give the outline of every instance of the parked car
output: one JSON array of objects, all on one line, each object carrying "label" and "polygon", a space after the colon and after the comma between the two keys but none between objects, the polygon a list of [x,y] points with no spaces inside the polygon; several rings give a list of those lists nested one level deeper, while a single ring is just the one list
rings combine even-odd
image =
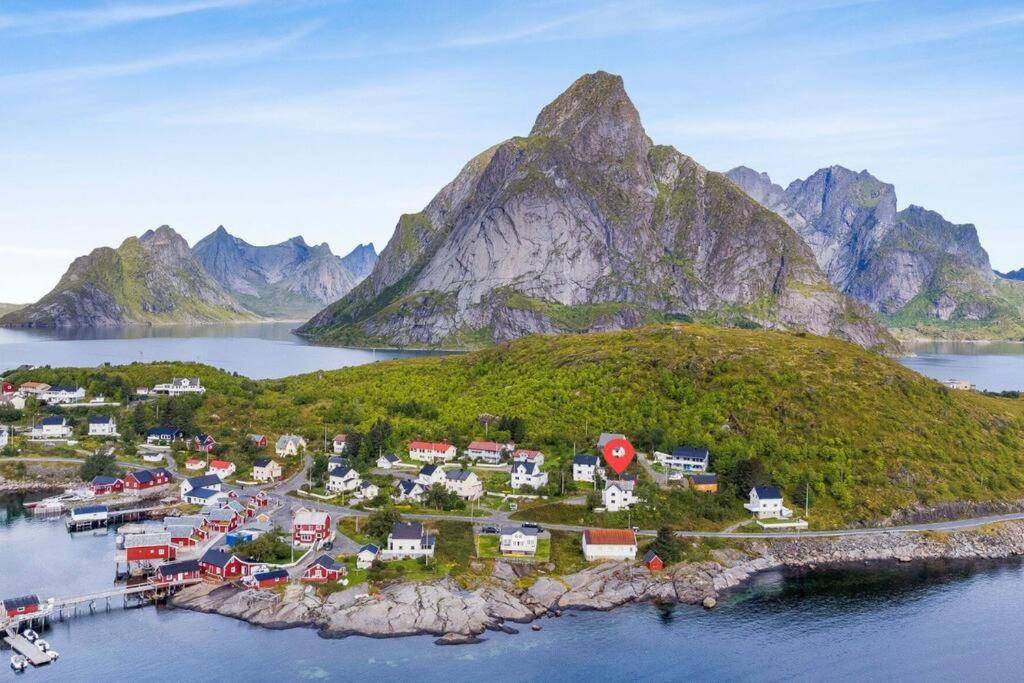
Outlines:
[{"label": "parked car", "polygon": [[498,527],[489,525],[490,526],[485,526],[481,528],[481,533],[488,534],[498,534],[499,532]]}]

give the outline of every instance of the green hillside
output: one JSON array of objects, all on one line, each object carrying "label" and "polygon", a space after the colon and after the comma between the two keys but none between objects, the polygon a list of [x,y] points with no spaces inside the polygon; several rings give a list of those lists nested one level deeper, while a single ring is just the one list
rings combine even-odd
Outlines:
[{"label": "green hillside", "polygon": [[[326,423],[330,432],[367,433],[377,419],[387,419],[392,429],[381,446],[398,451],[408,438],[453,439],[460,446],[485,433],[477,418],[482,414],[521,417],[526,426],[525,445],[544,449],[554,470],[571,455],[573,441],[583,451],[601,431],[625,432],[643,448],[706,444],[711,450],[713,468],[723,480],[724,507],[737,514],[735,494],[759,460],[769,480],[782,486],[788,500],[801,501],[806,482],[810,484],[813,521],[818,525],[874,520],[914,501],[1014,499],[1024,496],[1024,402],[950,390],[883,357],[838,340],[791,333],[675,325],[586,335],[536,336],[465,355],[414,358],[257,383],[198,365],[134,365],[101,370],[38,370],[13,376],[15,380],[77,380],[109,387],[108,394],[182,374],[199,374],[211,388],[199,414],[200,425],[227,443],[250,430],[275,434],[298,430],[316,443]],[[651,515],[681,523],[691,519],[672,519],[688,492],[655,493]]]}]

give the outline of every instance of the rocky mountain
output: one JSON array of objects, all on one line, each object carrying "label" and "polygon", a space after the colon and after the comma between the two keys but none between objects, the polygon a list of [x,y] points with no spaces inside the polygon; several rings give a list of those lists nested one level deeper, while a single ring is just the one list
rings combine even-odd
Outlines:
[{"label": "rocky mountain", "polygon": [[302,237],[295,237],[279,244],[267,246],[254,246],[232,235],[222,226],[194,245],[192,252],[208,273],[237,298],[246,308],[266,317],[304,319],[346,294],[371,271],[377,256],[372,244],[360,245],[347,256],[339,259],[326,243],[315,246],[308,245]]},{"label": "rocky mountain", "polygon": [[1020,268],[1012,271],[1006,272],[1002,272],[996,271],[996,275],[1002,278],[1010,280],[1020,281],[1024,281],[1024,268]]},{"label": "rocky mountain", "polygon": [[722,175],[711,172],[671,147],[654,144],[647,136],[620,77],[600,72],[584,76],[540,112],[529,136],[508,139],[476,156],[419,214],[403,215],[371,275],[342,300],[324,309],[301,329],[303,333],[325,342],[417,346],[472,345],[506,340],[536,332],[585,331],[633,327],[649,321],[689,318],[734,325],[799,329],[822,335],[835,335],[872,347],[889,339],[862,309],[835,291],[816,263],[812,252],[783,220],[754,201]]},{"label": "rocky mountain", "polygon": [[1021,308],[1024,290],[996,278],[973,224],[953,225],[936,212],[912,205],[898,212],[895,188],[864,171],[858,173],[837,165],[819,170],[805,180],[795,180],[784,189],[771,181],[768,175],[740,166],[725,174],[759,203],[778,214],[801,235],[835,288],[878,312],[891,327],[924,333],[963,336],[973,330],[986,335],[1018,335],[1022,319]]},{"label": "rocky mountain", "polygon": [[186,241],[167,225],[139,236],[128,238],[117,248],[102,247],[76,259],[54,289],[37,302],[0,318],[0,324],[47,327],[98,327],[134,323],[170,322],[191,323],[255,319],[254,315],[244,308],[208,274],[194,257]]}]

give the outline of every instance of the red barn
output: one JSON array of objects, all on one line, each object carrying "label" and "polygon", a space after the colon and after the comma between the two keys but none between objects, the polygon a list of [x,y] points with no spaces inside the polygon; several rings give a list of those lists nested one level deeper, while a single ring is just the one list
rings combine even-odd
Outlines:
[{"label": "red barn", "polygon": [[187,580],[200,578],[201,572],[199,561],[195,560],[186,560],[184,561],[164,564],[158,567],[152,580],[157,583],[170,583]]},{"label": "red barn", "polygon": [[201,571],[204,575],[227,580],[241,578],[249,573],[249,565],[236,556],[214,549],[209,549],[199,561]]},{"label": "red barn", "polygon": [[268,588],[283,583],[287,583],[289,577],[288,572],[284,569],[271,570],[272,571],[255,574],[251,577],[259,588]]},{"label": "red barn", "polygon": [[135,471],[128,474],[124,479],[123,485],[125,490],[143,490],[165,485],[171,482],[172,476],[170,472],[164,468],[154,468]]},{"label": "red barn", "polygon": [[89,488],[92,493],[97,496],[106,495],[123,491],[124,487],[124,481],[119,478],[109,476],[101,475],[95,477],[90,484]]},{"label": "red barn", "polygon": [[663,570],[664,566],[663,560],[652,550],[648,550],[644,556],[644,565],[650,570],[655,572]]},{"label": "red barn", "polygon": [[336,582],[347,575],[347,567],[343,564],[339,563],[328,555],[323,555],[311,564],[305,571],[302,580],[308,583],[321,583]]},{"label": "red barn", "polygon": [[125,559],[129,562],[140,562],[154,560],[173,560],[176,556],[176,549],[172,542],[171,534],[166,532],[154,533],[131,534],[124,537]]},{"label": "red barn", "polygon": [[325,540],[331,536],[331,517],[327,512],[311,510],[301,507],[294,515],[292,524],[293,540],[297,543],[305,545],[311,545],[320,540]]},{"label": "red barn", "polygon": [[35,595],[28,595],[20,597],[4,599],[0,604],[8,618],[13,618],[38,612],[40,608],[39,598]]}]

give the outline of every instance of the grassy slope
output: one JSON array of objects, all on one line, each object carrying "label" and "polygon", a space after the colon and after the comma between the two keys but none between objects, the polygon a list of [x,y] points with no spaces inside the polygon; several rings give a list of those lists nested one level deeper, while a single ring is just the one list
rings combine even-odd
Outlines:
[{"label": "grassy slope", "polygon": [[[540,446],[556,460],[568,456],[573,441],[587,445],[598,431],[620,431],[635,437],[657,427],[665,430],[664,443],[708,444],[725,489],[740,460],[761,457],[770,475],[793,498],[809,479],[817,520],[831,523],[877,518],[916,500],[928,503],[954,499],[1008,499],[1024,496],[1024,403],[945,389],[892,361],[837,340],[777,332],[719,329],[688,325],[599,334],[531,337],[506,345],[461,356],[416,358],[258,383],[200,366],[134,365],[105,370],[108,375],[125,377],[129,386],[153,383],[174,374],[199,374],[210,387],[200,424],[222,439],[250,430],[275,434],[296,429],[312,437],[322,433],[322,423],[363,432],[379,417],[388,417],[394,426],[394,448],[410,437],[467,439],[481,432],[475,421],[480,413],[517,415],[526,419],[529,445]],[[392,407],[411,400],[428,409],[407,417]],[[32,379],[54,380],[61,372],[32,371]],[[74,378],[95,380],[96,370],[77,370]]]}]

